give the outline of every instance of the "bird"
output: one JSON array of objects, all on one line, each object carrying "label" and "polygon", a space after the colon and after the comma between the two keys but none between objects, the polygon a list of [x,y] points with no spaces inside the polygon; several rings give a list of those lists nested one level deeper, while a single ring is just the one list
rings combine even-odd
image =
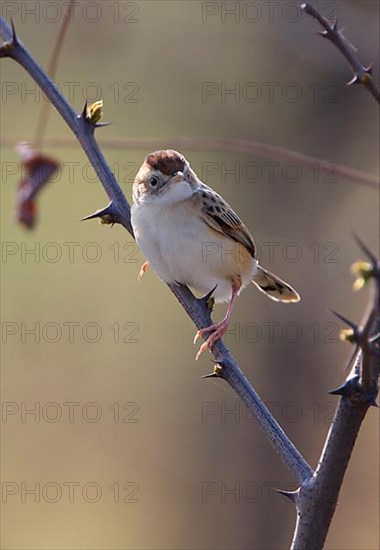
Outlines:
[{"label": "bird", "polygon": [[194,344],[200,336],[206,339],[197,353],[196,360],[208,348],[212,349],[215,344],[227,331],[236,299],[243,289],[252,283],[267,296],[276,302],[293,303],[300,301],[300,296],[294,288],[273,273],[261,266],[257,258],[257,249],[250,232],[230,206],[217,192],[200,180],[185,157],[177,151],[169,149],[155,151],[147,156],[138,171],[133,184],[133,201],[131,209],[131,223],[138,246],[146,261],[140,269],[139,280],[149,267],[166,283],[185,285],[202,294],[213,292],[214,302],[228,302],[227,312],[222,321],[201,329],[195,335]]}]

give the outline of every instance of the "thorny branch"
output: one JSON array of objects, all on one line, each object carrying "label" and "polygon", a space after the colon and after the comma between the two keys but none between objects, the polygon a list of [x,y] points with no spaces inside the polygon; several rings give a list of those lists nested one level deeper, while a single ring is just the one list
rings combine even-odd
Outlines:
[{"label": "thorny branch", "polygon": [[322,15],[318,11],[308,0],[300,6],[306,13],[317,20],[325,30],[318,33],[333,43],[339,50],[351,66],[354,72],[354,76],[348,85],[357,84],[362,84],[375,99],[380,104],[380,92],[379,88],[376,84],[372,74],[373,70],[372,65],[365,67],[360,60],[356,52],[356,50],[343,34],[343,31],[338,28],[338,21],[331,23]]},{"label": "thorny branch", "polygon": [[379,302],[380,290],[380,264],[374,256],[360,240],[356,239],[360,247],[369,260],[366,264],[360,262],[361,268],[357,269],[358,276],[372,282],[368,311],[360,327],[338,314],[338,317],[352,328],[351,342],[356,345],[358,351],[355,355],[355,361],[345,382],[339,387],[328,393],[341,396],[339,403],[320,458],[314,476],[290,496],[295,501],[297,509],[297,523],[292,544],[292,550],[318,550],[323,547],[337,504],[340,490],[361,425],[370,406],[376,406],[380,365],[380,348],[379,344],[380,318]]},{"label": "thorny branch", "polygon": [[[342,481],[362,422],[369,407],[374,405],[378,390],[379,362],[379,337],[380,327],[379,308],[380,268],[374,257],[360,241],[360,246],[370,261],[365,272],[366,280],[374,279],[375,289],[371,298],[369,313],[361,328],[348,321],[353,330],[353,340],[358,350],[353,368],[344,384],[330,393],[341,395],[340,401],[316,470],[312,469],[283,431],[257,394],[222,341],[217,342],[212,352],[216,365],[212,374],[208,375],[221,378],[227,381],[253,414],[280,457],[300,483],[299,489],[293,493],[283,493],[295,502],[297,510],[297,523],[292,546],[293,550],[316,550],[322,548],[334,513]],[[100,218],[107,223],[120,223],[133,235],[130,220],[130,210],[128,202],[108,166],[94,137],[95,128],[101,126],[88,115],[87,105],[78,117],[51,80],[45,74],[5,22],[0,18],[0,33],[4,42],[0,49],[0,57],[10,57],[20,63],[41,88],[74,133],[93,166],[111,202],[106,208],[90,216]],[[168,285],[198,329],[209,326],[211,319],[207,296],[197,300],[186,286]],[[328,29],[328,33],[342,37],[336,26]],[[372,85],[367,86],[363,74],[357,71],[362,83],[372,91]],[[313,15],[317,12],[307,4],[305,10],[312,9]],[[318,14],[317,18],[320,22],[324,19]]]},{"label": "thorny branch", "polygon": [[[109,223],[121,223],[133,237],[133,232],[130,220],[130,207],[119,185],[111,171],[94,137],[94,133],[99,124],[91,121],[87,116],[87,105],[83,110],[82,114],[78,116],[53,83],[36,62],[4,20],[0,19],[0,34],[3,39],[4,43],[0,50],[0,57],[10,57],[19,63],[30,75],[40,87],[43,92],[52,103],[74,133],[90,161],[111,202],[105,209],[99,211],[90,217],[98,217]],[[284,432],[250,384],[227,348],[223,342],[219,340],[214,347],[212,353],[217,366],[212,375],[226,380],[256,418],[277,452],[299,482],[303,481],[311,476],[313,472],[309,465]],[[186,286],[168,285],[198,329],[211,325],[210,311],[208,305],[208,296],[197,300]]]}]

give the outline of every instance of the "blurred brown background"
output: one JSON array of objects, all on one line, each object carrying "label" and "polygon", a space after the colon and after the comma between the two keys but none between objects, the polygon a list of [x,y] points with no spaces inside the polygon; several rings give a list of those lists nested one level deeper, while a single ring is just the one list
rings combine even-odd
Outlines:
[{"label": "blurred brown background", "polygon": [[[295,519],[294,508],[272,488],[295,488],[294,480],[227,385],[199,379],[213,368],[208,353],[195,365],[192,341],[195,329],[166,287],[150,272],[140,284],[136,279],[142,259],[125,230],[77,220],[108,202],[79,145],[65,148],[45,147],[65,165],[59,179],[42,193],[38,228],[29,233],[11,221],[19,172],[17,155],[10,148],[2,148],[2,369],[3,511],[2,548],[13,549],[282,549],[290,545]],[[318,24],[300,13],[297,2],[77,2],[56,79],[79,113],[86,98],[105,100],[105,118],[115,124],[98,132],[98,138],[157,138],[158,145],[170,147],[175,137],[235,138],[281,145],[376,175],[378,171],[378,106],[360,86],[345,87],[352,74],[341,54],[316,35]],[[282,308],[249,287],[237,303],[227,342],[238,361],[291,438],[314,467],[319,456],[337,400],[326,392],[341,383],[350,349],[337,338],[341,326],[329,311],[330,307],[359,322],[367,304],[367,290],[353,294],[350,265],[362,256],[351,235],[356,232],[374,252],[378,249],[378,195],[375,190],[305,168],[246,154],[183,150],[195,170],[233,205],[261,245],[263,263],[294,285],[302,295],[301,305]],[[377,549],[379,530],[378,410],[372,409],[364,422],[343,487],[327,543],[328,549]],[[11,60],[2,60],[1,137],[32,140],[42,99],[28,75]],[[60,2],[2,2],[3,16],[13,16],[19,36],[45,69],[65,10]],[[377,1],[318,2],[323,14],[336,15],[365,62],[379,66]],[[149,150],[103,148],[129,200],[133,175]],[[56,112],[51,113],[47,136],[72,137]],[[234,89],[236,93],[223,96],[223,89]],[[25,331],[36,328],[37,337]],[[225,311],[219,305],[216,318]]]}]

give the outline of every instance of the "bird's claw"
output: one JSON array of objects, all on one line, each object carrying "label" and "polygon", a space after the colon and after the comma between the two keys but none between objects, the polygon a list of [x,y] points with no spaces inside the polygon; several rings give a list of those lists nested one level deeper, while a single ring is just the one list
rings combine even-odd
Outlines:
[{"label": "bird's claw", "polygon": [[196,355],[196,361],[198,361],[198,360],[201,355],[209,346],[208,340],[201,345],[201,346],[199,350]]},{"label": "bird's claw", "polygon": [[227,329],[228,325],[226,319],[220,323],[198,330],[194,338],[194,344],[197,342],[198,338],[204,335],[205,333],[210,332],[212,333],[207,339],[201,346],[196,356],[196,361],[198,360],[202,353],[208,349],[208,348],[212,349],[215,343],[223,336]]},{"label": "bird's claw", "polygon": [[139,272],[138,277],[138,281],[142,281],[141,280],[144,274],[148,269],[149,267],[149,263],[147,260],[142,266]]},{"label": "bird's claw", "polygon": [[205,330],[203,329],[197,331],[194,337],[193,344],[195,345],[198,340],[203,334],[202,330]]}]

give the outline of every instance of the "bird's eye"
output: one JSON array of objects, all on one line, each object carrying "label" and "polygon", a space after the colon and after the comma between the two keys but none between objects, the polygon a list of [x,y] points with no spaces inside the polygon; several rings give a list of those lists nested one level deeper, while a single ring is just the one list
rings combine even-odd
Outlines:
[{"label": "bird's eye", "polygon": [[150,183],[152,187],[154,187],[159,183],[159,179],[155,176],[151,176],[153,177],[150,177]]}]

